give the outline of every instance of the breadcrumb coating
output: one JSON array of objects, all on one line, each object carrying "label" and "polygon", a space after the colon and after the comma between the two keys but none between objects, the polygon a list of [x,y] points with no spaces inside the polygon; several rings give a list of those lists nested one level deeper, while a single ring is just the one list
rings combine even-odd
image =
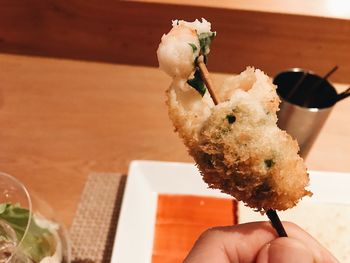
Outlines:
[{"label": "breadcrumb coating", "polygon": [[[307,170],[303,160],[298,155],[299,148],[297,142],[290,137],[286,132],[279,129],[276,124],[277,120],[276,112],[280,101],[276,92],[276,88],[272,83],[271,79],[260,70],[249,67],[238,76],[232,76],[225,81],[217,94],[220,102],[218,105],[214,105],[207,91],[203,97],[187,83],[189,76],[183,77],[187,74],[172,75],[173,81],[166,93],[170,119],[196,162],[205,182],[212,188],[219,189],[223,192],[231,195],[238,200],[259,211],[265,211],[269,209],[284,210],[295,206],[302,197],[311,196],[311,192],[305,189],[309,182]],[[165,49],[164,45],[172,44],[167,41],[163,43],[163,38],[158,49]],[[158,54],[158,59],[163,62],[167,59]],[[182,62],[187,65],[189,61]],[[195,30],[192,25],[190,30]],[[182,53],[181,49],[177,52]]]}]

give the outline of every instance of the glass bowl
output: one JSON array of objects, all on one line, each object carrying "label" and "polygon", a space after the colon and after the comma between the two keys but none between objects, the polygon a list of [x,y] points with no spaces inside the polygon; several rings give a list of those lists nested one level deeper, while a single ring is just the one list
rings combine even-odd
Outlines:
[{"label": "glass bowl", "polygon": [[27,263],[70,263],[70,257],[71,257],[69,240],[67,232],[63,225],[57,219],[57,215],[47,203],[32,192],[29,192],[25,186],[17,179],[5,173],[0,173],[0,263]]}]

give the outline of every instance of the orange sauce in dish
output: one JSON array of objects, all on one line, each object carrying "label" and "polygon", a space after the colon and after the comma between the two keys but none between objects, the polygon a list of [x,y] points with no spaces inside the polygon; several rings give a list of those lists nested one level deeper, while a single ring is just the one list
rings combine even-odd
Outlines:
[{"label": "orange sauce in dish", "polygon": [[152,263],[175,263],[182,262],[201,233],[211,227],[232,225],[237,223],[237,202],[231,199],[218,198],[205,196],[177,195],[160,194],[158,198],[156,219],[152,258]]}]

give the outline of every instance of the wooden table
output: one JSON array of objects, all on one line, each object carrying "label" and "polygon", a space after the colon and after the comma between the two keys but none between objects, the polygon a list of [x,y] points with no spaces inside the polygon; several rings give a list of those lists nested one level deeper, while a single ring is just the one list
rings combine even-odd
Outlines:
[{"label": "wooden table", "polygon": [[[168,118],[165,103],[165,90],[169,84],[170,78],[156,68],[36,57],[0,54],[0,170],[15,176],[45,199],[58,211],[67,226],[71,224],[84,184],[89,173],[94,172],[112,172],[127,173],[129,162],[134,159],[147,159],[167,161],[192,161],[183,145],[175,133]],[[348,100],[338,104],[332,113],[307,160],[307,164],[310,169],[350,172],[350,157],[348,153],[350,148],[350,104]],[[220,83],[225,75],[214,74],[214,83]]]}]

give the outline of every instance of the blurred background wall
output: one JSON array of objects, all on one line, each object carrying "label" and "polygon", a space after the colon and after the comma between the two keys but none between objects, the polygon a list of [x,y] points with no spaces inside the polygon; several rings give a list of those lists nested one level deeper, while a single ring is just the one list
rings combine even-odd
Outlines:
[{"label": "blurred background wall", "polygon": [[[248,65],[260,68],[271,76],[284,69],[292,67],[300,67],[315,71],[321,75],[325,74],[336,64],[340,69],[332,77],[333,81],[350,83],[350,20],[345,16],[340,17],[315,13],[299,12],[290,12],[288,5],[284,6],[280,4],[277,11],[260,1],[263,8],[237,8],[240,4],[244,5],[245,1],[211,1],[201,1],[202,5],[197,1],[185,5],[179,1],[157,1],[159,3],[109,0],[105,1],[91,0],[0,0],[0,52],[99,61],[115,63],[144,65],[157,67],[157,63],[155,54],[161,35],[169,30],[172,19],[192,20],[203,17],[212,22],[214,30],[218,32],[217,37],[212,46],[212,52],[208,66],[211,71],[237,73],[241,71]],[[300,11],[304,9],[300,5],[301,1],[294,1]],[[326,1],[320,0],[320,4]]]}]

